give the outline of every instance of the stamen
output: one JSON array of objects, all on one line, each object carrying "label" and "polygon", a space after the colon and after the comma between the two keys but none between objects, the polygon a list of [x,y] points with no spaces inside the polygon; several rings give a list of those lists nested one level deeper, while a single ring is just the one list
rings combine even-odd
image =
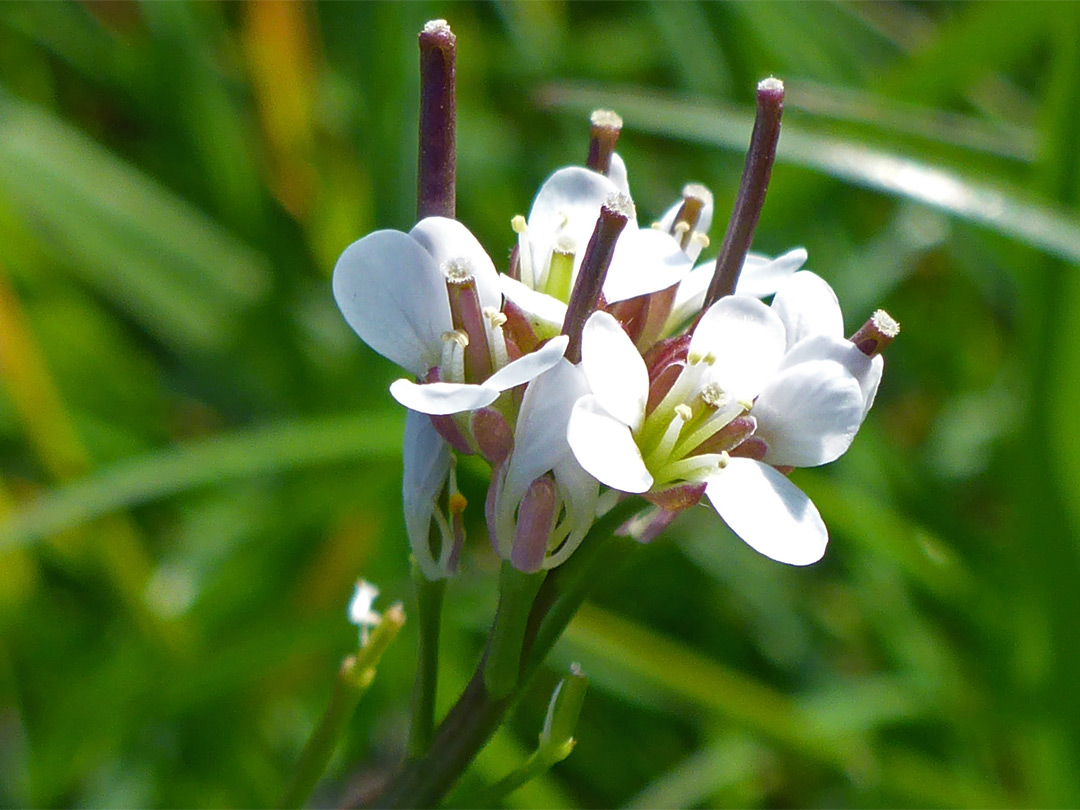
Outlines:
[{"label": "stamen", "polygon": [[682,192],[683,202],[676,216],[670,232],[679,242],[682,249],[686,250],[693,238],[705,206],[712,203],[712,194],[706,187],[700,184],[693,183],[685,186]]},{"label": "stamen", "polygon": [[511,221],[511,226],[514,232],[518,234],[524,234],[527,230],[527,225],[525,217],[519,214],[514,216]]}]

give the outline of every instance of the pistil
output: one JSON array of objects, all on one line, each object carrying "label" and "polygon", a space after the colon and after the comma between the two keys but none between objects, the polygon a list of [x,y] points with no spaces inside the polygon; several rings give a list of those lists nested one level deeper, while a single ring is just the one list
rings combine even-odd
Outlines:
[{"label": "pistil", "polygon": [[623,123],[621,117],[612,111],[599,109],[590,114],[590,144],[586,167],[606,176],[609,172],[612,157]]},{"label": "pistil", "polygon": [[764,203],[779,136],[785,86],[779,79],[769,78],[759,82],[757,89],[757,112],[737,199],[716,263],[716,267],[704,300],[702,313],[722,297],[733,294]]}]

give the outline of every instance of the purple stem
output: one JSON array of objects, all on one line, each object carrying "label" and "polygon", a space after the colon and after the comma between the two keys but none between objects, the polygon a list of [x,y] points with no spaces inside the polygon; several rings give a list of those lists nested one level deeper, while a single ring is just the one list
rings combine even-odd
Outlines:
[{"label": "purple stem", "polygon": [[419,35],[420,61],[420,99],[417,218],[422,219],[429,216],[456,217],[456,38],[445,20],[435,20],[426,24]]}]

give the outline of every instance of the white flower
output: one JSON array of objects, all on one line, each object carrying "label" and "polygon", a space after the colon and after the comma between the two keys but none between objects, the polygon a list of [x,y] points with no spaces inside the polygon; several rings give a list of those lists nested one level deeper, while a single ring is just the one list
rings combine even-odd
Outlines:
[{"label": "white flower", "polygon": [[[703,316],[691,337],[685,363],[667,392],[655,392],[651,404],[648,372],[640,355],[614,318],[600,311],[589,318],[582,336],[582,367],[593,393],[578,400],[568,424],[568,441],[580,465],[606,485],[630,493],[656,493],[689,482],[705,482],[705,496],[731,528],[752,547],[773,559],[800,566],[820,560],[828,540],[825,526],[809,498],[771,465],[748,458],[732,457],[717,441],[737,418],[756,413],[755,397],[769,390],[780,403],[779,393],[822,406],[823,412],[796,409],[777,422],[770,409],[764,416],[787,431],[773,434],[783,450],[794,448],[823,457],[848,444],[862,420],[864,399],[858,379],[841,362],[812,352],[812,358],[783,369],[788,353],[788,328],[777,312],[754,298],[730,295],[716,302]],[[752,431],[754,420],[743,420]],[[732,448],[746,435],[735,437]]]},{"label": "white flower", "polygon": [[[796,248],[773,259],[760,254],[748,253],[742,267],[734,294],[761,298],[774,294],[782,284],[806,262],[808,253],[802,248]],[[696,266],[679,285],[671,312],[665,325],[665,333],[671,333],[694,317],[702,308],[706,292],[715,270],[715,259]]]},{"label": "white flower", "polygon": [[[773,376],[762,390],[751,411],[759,423],[755,436],[765,441],[767,448],[763,461],[780,466],[809,467],[831,462],[846,452],[874,400],[883,370],[883,356],[868,357],[843,336],[843,318],[835,293],[823,279],[808,271],[800,271],[791,276],[777,292],[771,307],[784,325],[786,351]],[[858,387],[858,397],[851,389],[848,379],[854,379]],[[835,430],[837,424],[845,424],[847,431]]]},{"label": "white flower", "polygon": [[366,643],[369,630],[378,624],[381,619],[381,615],[373,610],[373,602],[380,592],[377,587],[363,579],[359,579],[356,584],[354,593],[347,610],[349,621],[358,626],[360,634],[360,646]]},{"label": "white flower", "polygon": [[[568,421],[575,402],[589,391],[582,369],[563,359],[530,383],[524,394],[514,436],[514,448],[504,466],[495,471],[488,517],[496,550],[503,559],[511,560],[523,570],[554,567],[563,562],[578,546],[595,518],[598,482],[580,466],[566,439]],[[543,538],[544,547],[538,548],[536,538],[523,536],[515,516],[532,483],[549,473],[553,478],[557,495],[552,514],[552,525]]]},{"label": "white flower", "polygon": [[[350,245],[338,260],[333,275],[333,294],[347,322],[369,346],[423,380],[436,368],[439,381],[418,383],[403,378],[390,386],[392,395],[407,408],[425,413],[443,415],[478,409],[494,402],[502,392],[530,380],[560,360],[567,340],[557,336],[537,351],[511,361],[502,328],[501,299],[498,275],[489,257],[469,230],[455,220],[432,216],[419,222],[408,234],[392,230],[377,231]],[[459,287],[472,322],[467,329],[454,322],[448,288]],[[485,368],[490,373],[470,374],[469,361]]]},{"label": "white flower", "polygon": [[[515,217],[514,226],[519,235],[518,254],[520,281],[502,275],[501,280],[503,294],[526,313],[540,337],[557,334],[563,323],[567,302],[599,214],[600,206],[616,192],[629,193],[625,181],[625,167],[618,155],[612,155],[612,178],[581,167],[568,167],[558,170],[543,184],[534,201],[527,221]],[[633,215],[619,238],[603,287],[604,298],[609,304],[661,290],[678,283],[691,270],[692,260],[669,234],[653,228],[640,228]]]}]

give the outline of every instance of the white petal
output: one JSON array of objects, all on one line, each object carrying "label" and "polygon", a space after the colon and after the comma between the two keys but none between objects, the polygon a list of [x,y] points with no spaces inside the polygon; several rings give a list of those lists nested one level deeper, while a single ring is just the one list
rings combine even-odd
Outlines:
[{"label": "white petal", "polygon": [[684,253],[675,239],[668,234],[649,228],[637,230],[627,225],[617,242],[603,289],[606,300],[611,303],[664,289],[680,282],[690,272],[692,265],[691,259]]},{"label": "white petal", "polygon": [[566,560],[581,543],[595,519],[599,489],[599,482],[583,469],[571,453],[555,466],[554,475],[567,511],[567,518],[571,523],[571,530],[566,540],[558,550],[544,561],[544,567],[549,569],[557,566]]},{"label": "white petal", "polygon": [[624,161],[618,153],[612,153],[609,170],[608,169],[607,176],[619,191],[629,197],[631,197],[628,181],[628,172]]},{"label": "white petal", "polygon": [[543,338],[559,334],[566,316],[567,304],[547,294],[533,290],[517,280],[501,274],[499,278],[503,294],[523,311],[538,337]]},{"label": "white petal", "polygon": [[758,552],[774,560],[792,565],[802,566],[817,562],[824,554],[828,540],[827,530],[813,502],[783,475],[769,465],[743,458],[731,458],[726,467],[709,479],[706,495],[716,510],[732,530],[745,542]]},{"label": "white petal", "polygon": [[539,349],[515,360],[493,374],[482,384],[488,388],[503,391],[532,380],[555,365],[563,357],[569,340],[567,336],[560,335],[552,339]]},{"label": "white petal", "polygon": [[858,382],[844,366],[831,360],[812,360],[787,368],[774,377],[762,392],[751,412],[758,422],[756,434],[768,444],[768,451],[764,460],[771,464],[801,467],[817,466],[835,460],[848,449],[863,420],[864,398]]},{"label": "white petal", "polygon": [[784,354],[784,326],[774,312],[757,299],[738,296],[727,296],[713,304],[699,322],[692,336],[689,351],[701,355],[712,354],[716,359],[709,376],[730,395],[738,399],[752,400],[760,391],[779,364]]},{"label": "white petal", "polygon": [[607,198],[618,191],[616,185],[606,177],[590,170],[579,167],[566,167],[555,172],[541,187],[531,209],[527,224],[532,253],[534,273],[540,273],[542,268],[547,268],[555,241],[560,236],[568,237],[575,247],[575,267],[579,266],[586,247],[595,227],[600,207]]},{"label": "white petal", "polygon": [[515,428],[514,449],[508,462],[504,487],[508,498],[515,503],[524,495],[526,489],[536,477],[555,467],[570,451],[566,438],[567,425],[574,406],[579,398],[588,394],[588,385],[580,368],[561,358],[552,368],[532,381],[526,389]]},{"label": "white petal", "polygon": [[796,344],[785,356],[780,368],[787,368],[803,362],[826,359],[835,361],[846,367],[858,381],[864,398],[864,417],[873,403],[882,374],[883,366],[883,358],[879,355],[873,358],[867,357],[851,342],[842,338],[824,335],[814,335],[806,338]]},{"label": "white petal", "polygon": [[449,447],[436,431],[427,415],[408,410],[406,416],[403,447],[403,494],[405,525],[413,553],[423,573],[430,579],[436,579],[446,575],[433,558],[429,546],[430,524],[438,496],[450,471],[451,455]]},{"label": "white petal", "polygon": [[441,382],[425,383],[420,384],[406,379],[400,379],[393,382],[390,387],[390,393],[402,405],[411,410],[433,415],[446,415],[475,410],[487,406],[497,399],[500,392],[484,385],[462,384]]},{"label": "white petal", "polygon": [[[762,298],[770,295],[806,261],[807,253],[803,248],[797,248],[774,259],[758,254],[750,253],[744,262],[735,291],[736,295]],[[672,311],[665,326],[665,332],[673,331],[699,312],[704,301],[704,297],[715,269],[715,258],[695,267],[680,284]]]},{"label": "white petal", "polygon": [[465,260],[472,269],[477,286],[478,296],[482,307],[500,308],[501,298],[497,272],[491,259],[474,235],[459,221],[441,217],[431,217],[423,219],[410,231],[410,235],[430,253],[439,268],[450,260]]},{"label": "white petal", "polygon": [[606,411],[632,430],[637,430],[641,425],[648,396],[648,372],[641,356],[631,340],[612,315],[598,310],[590,316],[583,329],[581,350],[582,354],[582,368],[594,395]]},{"label": "white petal", "polygon": [[774,294],[784,282],[794,274],[807,260],[807,251],[803,248],[796,248],[773,259],[759,254],[749,253],[745,261],[735,291],[735,295],[746,295],[759,298]]},{"label": "white petal", "polygon": [[801,271],[792,275],[778,290],[771,306],[784,323],[787,333],[787,348],[791,348],[802,339],[812,335],[824,334],[839,337],[843,337],[843,318],[837,298],[831,287],[820,277],[809,271]]},{"label": "white petal", "polygon": [[624,492],[635,493],[645,492],[652,486],[653,478],[646,468],[638,448],[628,427],[605,410],[595,396],[585,396],[578,400],[571,414],[567,430],[567,438],[576,458],[583,468],[601,482],[613,488]]},{"label": "white petal", "polygon": [[390,230],[375,231],[349,246],[335,264],[332,283],[334,297],[348,324],[372,349],[419,377],[441,361],[441,335],[452,327],[448,300],[442,273],[428,252],[408,234]]}]

